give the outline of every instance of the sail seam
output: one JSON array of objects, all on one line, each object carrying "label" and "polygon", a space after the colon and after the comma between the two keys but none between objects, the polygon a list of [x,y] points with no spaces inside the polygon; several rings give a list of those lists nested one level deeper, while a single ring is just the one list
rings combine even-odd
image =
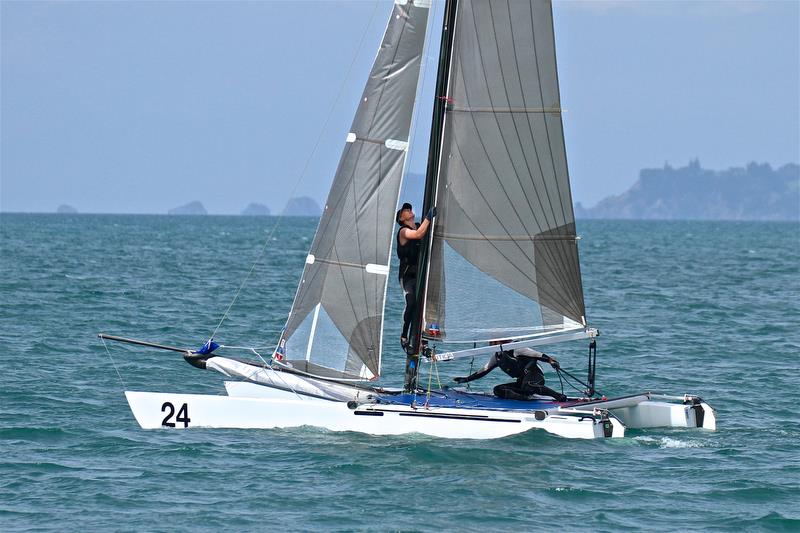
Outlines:
[{"label": "sail seam", "polygon": [[[502,253],[502,252],[493,241],[486,239],[499,255],[507,260],[508,264],[512,265],[523,277],[531,282],[534,287],[543,294],[546,294],[555,300],[554,295],[557,296],[561,294],[558,287],[554,286],[551,281],[547,284],[556,292],[545,290],[545,287],[540,285],[535,278],[532,277],[515,263],[511,261],[509,257]],[[464,214],[467,219],[478,232],[483,235],[478,226],[469,215],[464,210]],[[518,241],[511,240],[529,261],[533,262],[525,255]],[[465,168],[468,177],[477,185],[474,177],[469,170]],[[486,198],[479,189],[478,192],[485,203],[487,203]],[[495,214],[495,218],[500,226],[506,229]],[[460,146],[456,140],[455,147],[460,151]]]},{"label": "sail seam", "polygon": [[579,240],[579,237],[572,235],[516,235],[498,236],[490,235],[473,235],[455,234],[440,232],[433,234],[437,237],[449,240],[468,240],[483,241],[487,240],[500,241],[529,241],[533,242],[544,241],[574,241]]},{"label": "sail seam", "polygon": [[[516,78],[519,85],[520,96],[523,103],[523,108],[527,108],[527,103],[520,73],[520,68],[513,23],[514,18],[511,14],[511,5],[507,0],[506,5],[508,11],[509,25],[511,32],[511,47],[513,52],[517,75]],[[544,211],[544,206],[533,178],[527,154],[523,147],[520,132],[516,120],[512,120],[519,145],[532,187],[536,195],[540,208]],[[534,134],[530,124],[530,118],[526,115],[531,142],[533,146],[541,179],[544,183],[544,175]],[[564,263],[563,254],[547,249],[545,253],[549,260]],[[549,193],[545,188],[553,222],[552,227],[558,227]],[[495,29],[495,41],[498,47],[498,62],[502,70],[502,63],[499,56],[499,44],[497,40],[497,33]],[[531,25],[531,42],[535,44],[535,33],[532,21]],[[503,79],[503,86],[508,100],[508,86]],[[544,213],[545,224],[549,226],[548,216]],[[537,79],[541,79],[537,63]],[[538,218],[534,215],[537,225],[541,228]],[[564,281],[561,275],[556,275],[560,282]],[[528,199],[528,206],[533,212],[533,208]],[[519,183],[522,188],[521,179],[517,176]],[[544,103],[542,98],[541,103],[543,109]],[[560,101],[558,111],[560,112]]]},{"label": "sail seam", "polygon": [[451,106],[447,111],[454,112],[477,113],[520,113],[518,114],[535,113],[562,114],[562,108],[542,108],[510,107],[459,107]]},{"label": "sail seam", "polygon": [[[544,125],[553,173],[556,175],[556,168],[549,128],[546,119]],[[563,200],[558,179],[555,179],[556,188],[562,215],[562,220],[566,222],[566,211],[564,207]],[[537,68],[537,74],[539,71],[539,58],[536,45],[535,34],[534,32],[533,41],[533,50]],[[540,96],[540,100],[544,105],[544,97],[541,76],[537,76]],[[531,26],[533,29],[533,5],[530,6],[531,20]],[[550,7],[551,11],[551,28],[552,26],[552,7]],[[553,49],[554,55],[555,57],[555,49]],[[567,275],[572,278],[570,274]]]},{"label": "sail seam", "polygon": [[[487,161],[489,166],[497,177],[498,182],[512,210],[523,227],[527,227],[526,226],[520,214],[514,207],[508,192],[503,186],[496,168],[490,157],[484,141],[480,134],[478,126],[473,116],[472,119],[476,133],[476,137],[487,157]],[[478,185],[478,181],[472,175],[469,169],[469,165],[465,165],[465,171],[470,178],[474,185],[476,190],[500,226],[510,238],[511,233],[495,211],[491,209],[490,204]],[[496,246],[492,244],[499,255],[504,258],[527,279],[537,288],[537,291],[547,292],[540,287],[536,280],[518,266]],[[517,240],[510,239],[516,246],[522,255],[530,264],[535,274],[536,268],[534,260],[528,256]],[[484,75],[484,81],[488,87],[488,81],[483,63],[483,56],[479,39],[477,43],[478,51],[478,56],[482,66],[481,69]],[[478,226],[465,211],[466,217],[475,228],[483,235]],[[478,34],[477,24],[474,11],[471,14],[471,16],[476,33]],[[456,135],[454,141],[461,155],[460,144]],[[466,94],[468,85],[464,78],[464,89]],[[559,294],[557,286],[552,288],[556,290],[556,294]],[[530,210],[535,213],[532,208],[529,203]],[[462,70],[461,77],[465,76]],[[461,56],[459,56],[459,62],[461,62]],[[468,94],[466,99],[469,100]]]},{"label": "sail seam", "polygon": [[[585,316],[585,305],[581,272],[580,263],[579,251],[576,244],[574,260],[573,279],[577,282],[580,312],[584,324],[586,323]],[[551,34],[553,38],[553,55],[555,78],[555,88],[558,105],[561,106],[560,89],[560,85],[558,75],[558,60],[556,50],[554,20],[551,6],[549,19],[550,23]],[[564,153],[564,166],[566,173],[566,187],[569,200],[568,206],[572,221],[575,222],[574,211],[571,200],[572,198],[571,184],[569,178],[569,170],[567,154],[565,148]],[[563,120],[559,119],[561,126],[561,139],[562,145],[566,148],[564,135]]]},{"label": "sail seam", "polygon": [[[489,3],[490,17],[494,36],[495,48],[497,55],[498,66],[503,73],[504,71],[503,64],[500,55],[500,45],[498,37],[494,14],[491,3]],[[509,26],[511,30],[510,38],[515,57],[515,63],[517,62],[515,33],[513,26],[513,19],[511,12],[510,3],[506,2],[507,11],[509,20]],[[497,123],[499,131],[508,155],[514,169],[517,180],[522,189],[522,181],[513,160],[502,132],[502,130],[495,114],[495,119]],[[562,265],[566,263],[562,254],[556,252],[554,256],[548,249],[547,254],[551,259],[561,263]],[[506,96],[506,100],[510,102],[508,87],[504,76],[499,77],[501,82]],[[517,63],[516,77],[520,84],[520,94],[523,98],[524,103],[524,90],[521,84],[521,77],[519,74],[519,68]],[[517,127],[516,121],[512,120],[517,137],[517,141],[522,150],[522,144],[519,130]],[[557,277],[562,284],[564,284],[564,279],[559,268],[559,273]],[[535,34],[533,26],[531,26],[531,37],[532,41],[535,40]],[[529,208],[533,213],[533,208],[526,196],[526,200]],[[537,226],[539,226],[539,232],[541,232],[542,228],[534,214]],[[537,78],[541,85],[541,79],[537,68]],[[553,165],[553,175],[556,177],[555,165]],[[525,228],[526,226],[520,216],[520,221]],[[530,175],[530,169],[527,164],[527,159],[526,161],[526,166]],[[541,102],[544,107],[544,101],[542,97]],[[555,222],[555,213],[553,213],[553,218]],[[536,265],[533,268],[538,272]],[[554,223],[554,226],[559,226],[559,224]],[[525,103],[523,107],[528,107]],[[491,105],[494,105],[493,100]]]},{"label": "sail seam", "polygon": [[[536,71],[536,77],[538,81],[540,90],[540,102],[544,107],[544,101],[541,89],[541,72],[539,65],[536,44],[535,24],[533,18],[533,5],[530,5],[531,37],[531,43],[533,48]],[[526,115],[527,121],[537,163],[542,181],[545,179],[541,160],[535,137],[531,124],[530,117]],[[568,266],[569,262],[562,251],[558,251],[552,252],[548,249],[546,253],[551,261]],[[552,200],[549,189],[545,186],[545,191],[553,223],[553,227],[559,227],[561,224],[556,223],[556,216]],[[520,69],[519,58],[517,52],[516,41],[512,37],[512,48],[518,73]],[[520,85],[520,93],[524,106],[527,107],[525,92],[522,83],[521,77],[517,77]],[[531,172],[531,183],[539,201],[540,206],[543,206],[538,189],[533,181],[533,176]],[[511,30],[513,35],[513,18],[510,11],[510,3],[506,2],[509,12],[509,21]],[[565,280],[561,271],[562,269],[558,269],[559,273],[556,276],[563,285]],[[558,182],[554,162],[552,166],[553,172],[553,176],[556,182]],[[574,281],[571,276],[567,273],[566,281]],[[528,166],[527,157],[523,150],[523,155]],[[551,163],[552,161],[552,150],[551,148]],[[560,109],[560,98],[558,104]],[[544,126],[547,127],[545,119]],[[516,121],[514,124],[516,130]]]},{"label": "sail seam", "polygon": [[[564,274],[558,266],[567,264],[562,255],[557,251],[545,250],[545,256],[549,256],[551,261],[554,261],[553,269],[555,274],[554,278],[546,277],[539,282],[536,277],[522,269],[517,263],[513,261],[499,249],[495,243],[488,241],[498,254],[502,257],[526,279],[531,283],[542,296],[548,296],[555,301],[560,301],[564,299],[559,297],[564,295],[558,283],[559,280],[564,285]],[[496,221],[505,232],[509,236],[507,240],[513,243],[522,255],[532,267],[535,274],[536,271],[536,264],[533,259],[529,256],[521,246],[521,242],[512,238],[508,227],[491,207],[484,193],[479,186],[479,180],[477,180],[470,170],[470,165],[465,165],[464,169],[474,185],[476,191],[481,197]],[[513,205],[509,191],[503,186],[497,168],[490,158],[487,163],[497,177],[499,188],[505,195],[506,199],[510,205],[510,211],[514,213],[523,227],[527,226],[517,210]],[[476,135],[476,139],[480,144],[484,151],[487,157],[490,157],[486,146],[474,117],[472,117],[473,125]],[[484,62],[481,43],[476,41],[478,59],[482,66]],[[535,136],[531,130],[531,135],[537,155],[539,162],[540,174],[544,181],[544,174],[541,165],[541,161],[538,157],[538,151],[535,148]],[[479,233],[483,233],[465,210],[464,214],[471,224]],[[476,15],[473,10],[470,14],[477,35],[478,34]],[[460,148],[460,143],[456,135],[454,139],[456,148],[463,159],[463,153]],[[549,195],[549,191],[547,191],[551,214],[555,220],[555,211]],[[464,77],[464,71],[459,73],[464,81],[464,90],[467,91],[469,85]],[[530,204],[530,201],[526,198],[529,208],[533,215],[536,220],[536,212]],[[484,84],[488,87],[488,80],[486,77],[486,70],[483,66]],[[502,139],[502,128],[498,125],[502,141],[505,145],[505,139]],[[495,27],[494,18],[490,12],[489,15],[492,19],[492,26]],[[463,61],[463,50],[459,57],[459,62]],[[515,172],[519,182],[519,173],[514,165]],[[495,30],[495,44],[497,44],[497,35]],[[469,97],[467,93],[467,102],[469,101]],[[540,198],[540,206],[544,207],[542,204]],[[530,242],[528,237],[524,240]],[[537,63],[537,75],[538,73],[538,61]],[[534,190],[538,192],[534,184]],[[560,225],[554,223],[553,226]],[[508,151],[507,144],[505,149]],[[491,11],[491,3],[489,7]]]},{"label": "sail seam", "polygon": [[[550,209],[548,218],[544,203],[535,182],[528,159],[527,153],[523,149],[523,155],[533,189],[536,194],[537,200],[544,215],[546,226],[553,227],[559,226],[556,222],[553,204],[548,188],[544,187],[547,203]],[[528,130],[533,148],[537,166],[539,171],[539,176],[543,184],[545,179],[542,162],[531,122],[530,116],[526,115]],[[524,107],[527,107],[527,100],[521,77],[517,76],[517,80],[519,84],[520,94]],[[516,43],[512,38],[512,48],[515,63],[518,73],[520,70],[520,66],[519,57],[517,51]],[[535,52],[535,38],[534,25],[531,5],[531,40]],[[536,74],[537,80],[541,74],[537,61],[536,66]],[[513,17],[510,17],[510,27],[513,34]],[[519,137],[520,143],[520,147],[522,147],[521,137]],[[510,13],[510,4],[507,2],[508,7]],[[543,107],[544,101],[540,100]]]}]

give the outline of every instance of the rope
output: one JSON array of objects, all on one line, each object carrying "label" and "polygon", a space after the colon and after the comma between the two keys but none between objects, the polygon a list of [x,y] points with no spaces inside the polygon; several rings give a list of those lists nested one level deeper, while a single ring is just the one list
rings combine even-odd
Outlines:
[{"label": "rope", "polygon": [[[572,388],[582,394],[586,394],[590,388],[588,385],[565,370],[564,370],[559,366],[556,370],[559,376],[560,381],[562,378],[561,373],[570,378],[576,382],[587,388],[585,389],[580,389],[573,384],[569,379],[564,378],[563,382],[565,382]],[[594,394],[596,396],[602,396],[602,394],[599,390],[595,389]],[[562,394],[563,392],[563,383],[562,385]]]},{"label": "rope", "polygon": [[[443,389],[438,368],[437,362],[435,358],[435,351],[434,349],[433,356],[430,361],[428,385],[426,395],[426,400],[425,405],[426,409],[429,405],[429,401],[432,393],[432,378],[435,371],[436,374],[438,387],[441,392]],[[442,391],[442,396],[446,398],[448,396]]]},{"label": "rope", "polygon": [[103,337],[99,337],[112,364],[117,374],[121,384],[124,392],[127,387],[119,371],[115,362],[108,349],[105,341]]},{"label": "rope", "polygon": [[[581,389],[577,387],[568,380],[565,379],[564,382],[576,391],[582,394],[586,394],[586,389]],[[561,380],[561,376],[559,371],[559,377]],[[563,385],[562,387],[562,394],[563,392]]]},{"label": "rope", "polygon": [[[314,145],[309,155],[306,159],[301,174],[295,182],[288,196],[292,198],[294,194],[305,177],[310,164],[318,148],[325,131],[336,107],[344,91],[346,83],[350,76],[353,67],[362,49],[365,38],[376,14],[379,3],[375,1],[375,6],[368,22],[364,29],[356,51],[341,84],[337,95],[330,109]],[[262,247],[260,252],[252,266],[239,286],[234,296],[211,335],[211,339],[216,335],[219,329],[228,316],[231,309],[237,300],[242,290],[261,260],[268,246],[281,223],[286,216],[281,213]]]},{"label": "rope", "polygon": [[433,363],[433,368],[436,372],[437,382],[439,389],[439,390],[445,390],[443,389],[438,369],[438,364],[436,360],[434,358]]},{"label": "rope", "polygon": [[429,407],[429,402],[431,394],[431,388],[433,372],[433,365],[435,365],[435,362],[432,362],[431,366],[429,368],[429,373],[428,371],[429,376],[428,385],[426,394],[426,398],[424,406],[427,408]]}]

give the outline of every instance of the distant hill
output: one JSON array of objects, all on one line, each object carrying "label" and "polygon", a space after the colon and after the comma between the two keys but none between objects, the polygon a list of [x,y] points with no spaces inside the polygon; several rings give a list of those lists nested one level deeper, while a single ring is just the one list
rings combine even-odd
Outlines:
[{"label": "distant hill", "polygon": [[283,211],[283,216],[320,216],[322,211],[316,201],[309,197],[305,196],[290,199],[287,203]]},{"label": "distant hill", "polygon": [[241,213],[241,215],[246,216],[269,216],[271,213],[269,207],[263,204],[257,203],[250,203]]},{"label": "distant hill", "polygon": [[194,201],[189,203],[182,206],[171,209],[168,212],[169,215],[206,215],[207,212],[202,203],[198,201]]},{"label": "distant hill", "polygon": [[800,165],[788,164],[774,170],[769,164],[749,163],[747,167],[716,171],[701,168],[699,161],[695,160],[684,167],[676,168],[666,165],[660,169],[643,169],[637,182],[626,192],[620,195],[607,197],[591,208],[584,208],[579,202],[575,206],[575,218],[654,219],[741,220],[800,220]]},{"label": "distant hill", "polygon": [[78,213],[77,209],[70,205],[64,204],[60,205],[59,205],[56,211],[59,214],[76,214]]}]

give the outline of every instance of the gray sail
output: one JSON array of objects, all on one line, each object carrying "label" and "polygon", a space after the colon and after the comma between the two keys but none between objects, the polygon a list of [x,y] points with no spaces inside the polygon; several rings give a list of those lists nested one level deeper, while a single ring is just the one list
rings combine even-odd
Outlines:
[{"label": "gray sail", "polygon": [[276,353],[298,369],[318,376],[348,379],[374,379],[380,372],[383,314],[394,226],[394,216],[406,158],[410,128],[422,57],[430,1],[400,1],[395,3],[379,50],[358,107],[304,270],[286,326]]},{"label": "gray sail", "polygon": [[585,323],[584,302],[560,109],[551,3],[543,0],[459,0],[456,22],[436,203],[440,212],[435,222],[426,295],[425,318],[428,336],[463,342],[525,337],[550,330],[579,327]]}]

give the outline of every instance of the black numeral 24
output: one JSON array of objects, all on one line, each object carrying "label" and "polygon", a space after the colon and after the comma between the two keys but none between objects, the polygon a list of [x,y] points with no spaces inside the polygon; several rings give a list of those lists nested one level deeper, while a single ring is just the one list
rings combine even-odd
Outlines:
[{"label": "black numeral 24", "polygon": [[[161,412],[167,412],[167,413],[162,422],[162,426],[169,427],[176,427],[176,423],[169,421],[175,413],[175,406],[170,402],[164,402],[161,409]],[[185,402],[179,409],[176,416],[175,421],[179,423],[183,423],[183,427],[186,428],[191,420],[188,414],[188,407]]]}]

